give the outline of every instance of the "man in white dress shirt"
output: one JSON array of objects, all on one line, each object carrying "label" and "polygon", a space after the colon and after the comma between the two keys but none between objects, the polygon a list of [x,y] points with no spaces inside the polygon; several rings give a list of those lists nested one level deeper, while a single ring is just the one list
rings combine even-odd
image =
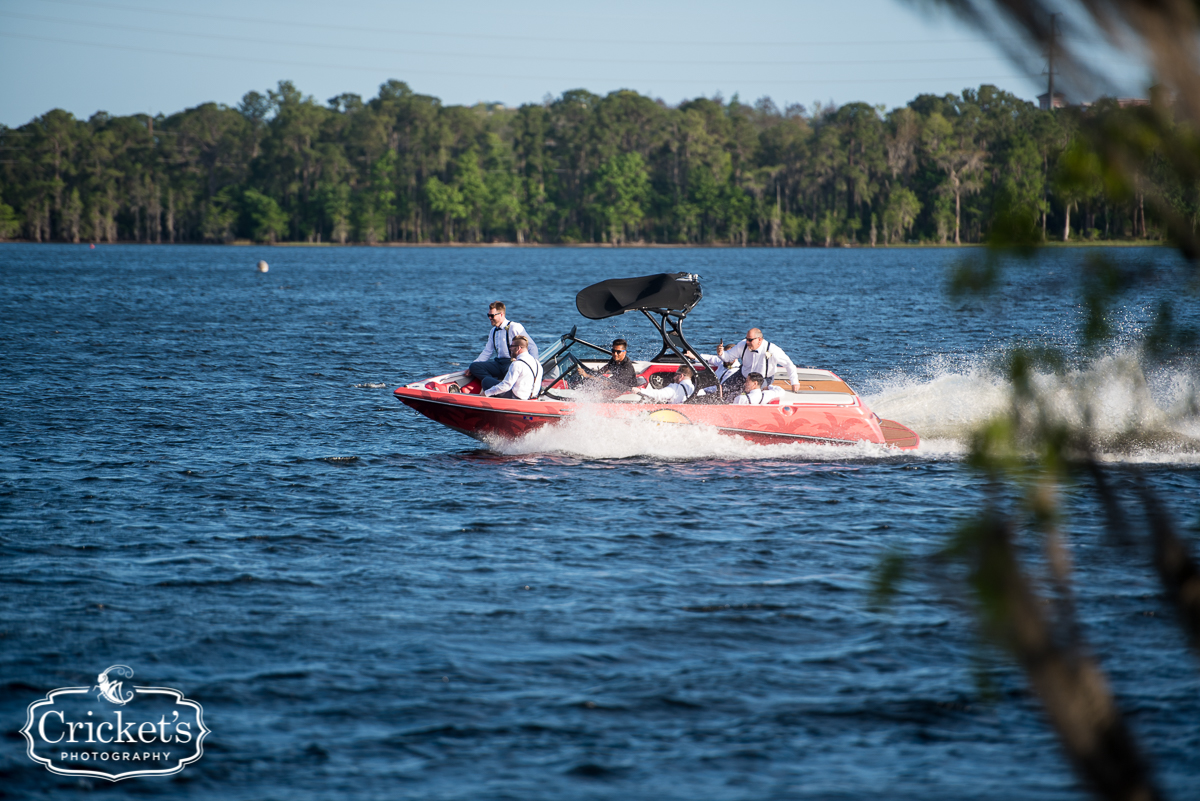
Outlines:
[{"label": "man in white dress shirt", "polygon": [[682,366],[674,375],[672,383],[660,389],[646,388],[638,388],[637,393],[657,403],[676,404],[684,403],[696,392],[692,380],[694,372],[689,366]]},{"label": "man in white dress shirt", "polygon": [[726,349],[722,343],[718,348],[717,357],[723,361],[741,360],[741,371],[732,374],[723,384],[726,393],[740,391],[751,372],[761,375],[764,387],[771,387],[777,366],[783,365],[787,373],[788,388],[794,391],[799,391],[796,366],[781,348],[764,340],[760,329],[754,328],[746,334],[746,339]]},{"label": "man in white dress shirt", "polygon": [[541,391],[542,368],[539,362],[528,352],[529,340],[523,336],[515,336],[510,344],[511,351],[514,355],[504,379],[484,391],[483,395],[500,399],[535,400]]},{"label": "man in white dress shirt", "polygon": [[766,405],[777,399],[782,399],[782,390],[775,387],[763,388],[764,379],[760,373],[752,372],[745,380],[743,392],[737,395],[732,402],[735,405]]},{"label": "man in white dress shirt", "polygon": [[488,316],[493,326],[484,349],[469,367],[468,372],[481,381],[482,388],[486,390],[496,385],[506,374],[514,357],[511,351],[511,344],[516,336],[524,336],[528,341],[530,354],[536,361],[539,348],[521,324],[506,319],[506,308],[504,302],[494,302],[489,305]]},{"label": "man in white dress shirt", "polygon": [[[701,353],[698,357],[694,352],[690,352],[686,355],[691,359],[705,362],[712,368],[718,384],[724,384],[725,380],[738,371],[740,366],[736,359],[726,361],[716,355]],[[718,385],[712,385],[698,391],[704,394],[714,394],[718,392]],[[725,353],[725,359],[730,359],[729,353]]]}]

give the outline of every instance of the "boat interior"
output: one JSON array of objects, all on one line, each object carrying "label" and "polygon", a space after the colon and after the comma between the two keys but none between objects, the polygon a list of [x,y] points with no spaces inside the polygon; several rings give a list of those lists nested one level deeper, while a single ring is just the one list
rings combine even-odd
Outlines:
[{"label": "boat interior", "polygon": [[[644,396],[598,379],[586,379],[579,370],[580,366],[595,373],[612,358],[609,350],[576,338],[573,331],[539,353],[544,373],[539,399],[567,401],[597,401],[627,403],[655,403]],[[790,405],[803,404],[849,406],[856,402],[857,396],[848,385],[831,372],[810,368],[797,371],[799,392],[784,389],[781,398],[774,399],[769,405]],[[639,387],[661,388],[670,383],[681,362],[664,359],[661,354],[654,360],[633,360]],[[429,379],[409,386],[442,392],[478,395],[482,390],[480,382],[464,370]],[[702,363],[689,361],[696,373],[695,383],[700,391],[715,384],[715,377]],[[698,392],[687,403],[719,403],[717,395]],[[782,390],[787,381],[786,370],[777,370],[774,379]]]}]

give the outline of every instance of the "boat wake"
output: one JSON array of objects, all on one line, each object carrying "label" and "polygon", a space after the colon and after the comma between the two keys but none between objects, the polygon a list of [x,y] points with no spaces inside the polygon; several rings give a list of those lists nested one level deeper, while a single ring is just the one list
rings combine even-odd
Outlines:
[{"label": "boat wake", "polygon": [[488,444],[494,451],[511,456],[551,453],[594,459],[650,458],[664,461],[735,460],[840,461],[866,459],[902,458],[899,451],[878,444],[862,442],[847,447],[805,443],[767,445],[755,444],[738,437],[724,435],[707,426],[654,421],[646,418],[616,419],[589,413],[588,404],[580,404],[575,415],[566,422],[537,429],[514,441],[499,440]]},{"label": "boat wake", "polygon": [[[983,358],[931,364],[922,375],[892,374],[870,383],[862,398],[879,417],[896,420],[915,430],[923,438],[918,450],[905,452],[870,443],[843,446],[803,443],[762,446],[703,427],[646,420],[618,420],[589,414],[585,403],[573,419],[560,425],[539,429],[517,440],[489,443],[493,451],[510,456],[553,453],[592,459],[648,458],[666,461],[720,460],[865,461],[959,460],[968,453],[972,433],[989,420],[1007,411],[1014,397],[1009,378]],[[1112,463],[1200,465],[1200,377],[1194,367],[1144,368],[1137,354],[1124,353],[1103,357],[1087,367],[1060,373],[1046,372],[1035,374],[1035,385],[1059,420],[1091,432],[1101,459]]]},{"label": "boat wake", "polygon": [[[1103,356],[1086,367],[1059,372],[1037,372],[1033,383],[1055,420],[1089,433],[1101,459],[1114,463],[1200,464],[1200,376],[1194,367],[1145,367],[1136,351]],[[947,455],[966,452],[973,432],[987,421],[1006,412],[1013,402],[1013,387],[1008,377],[981,357],[968,362],[932,364],[926,376],[892,376],[878,381],[862,397],[879,416],[899,420],[919,433],[923,439],[918,455],[941,449]]]}]

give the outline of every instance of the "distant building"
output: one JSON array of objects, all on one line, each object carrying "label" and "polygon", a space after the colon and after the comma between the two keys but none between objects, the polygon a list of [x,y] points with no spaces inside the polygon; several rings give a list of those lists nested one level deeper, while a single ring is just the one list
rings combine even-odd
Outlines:
[{"label": "distant building", "polygon": [[[1125,108],[1143,106],[1149,106],[1151,101],[1144,98],[1130,98],[1110,98],[1121,108]],[[1093,107],[1096,103],[1088,102],[1084,102],[1079,105],[1085,109]]]},{"label": "distant building", "polygon": [[[1042,110],[1048,110],[1051,108],[1050,93],[1049,92],[1038,95],[1039,108]],[[1064,108],[1068,105],[1065,99],[1065,95],[1060,92],[1055,92],[1053,98],[1053,108]]]}]

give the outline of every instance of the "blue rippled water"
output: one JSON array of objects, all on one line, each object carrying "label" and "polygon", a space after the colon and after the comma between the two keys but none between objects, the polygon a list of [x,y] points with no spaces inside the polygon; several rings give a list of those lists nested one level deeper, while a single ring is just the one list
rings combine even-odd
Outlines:
[{"label": "blue rippled water", "polygon": [[[952,251],[273,248],[0,245],[0,721],[0,796],[69,798],[89,792],[196,799],[765,798],[1072,799],[1083,797],[1020,674],[980,639],[955,587],[914,579],[884,612],[868,607],[871,574],[889,547],[929,554],[983,497],[979,479],[962,464],[969,430],[1003,405],[1007,387],[994,362],[1015,342],[1072,347],[1080,313],[1071,294],[1082,251],[1057,251],[1012,272],[997,302],[949,300],[942,291]],[[629,317],[590,324],[574,312],[574,292],[602,278],[680,270],[702,274],[706,296],[685,329],[705,349],[756,324],[800,363],[832,369],[857,387],[879,413],[912,425],[925,439],[918,453],[797,446],[758,447],[703,432],[667,433],[588,421],[489,449],[418,416],[391,397],[393,387],[470,362],[483,344],[486,302],[501,298],[542,343],[577,325],[593,341],[625,334],[636,356],[655,346],[649,326]],[[1087,486],[1065,491],[1081,611],[1090,639],[1169,795],[1189,798],[1200,784],[1200,670],[1162,598],[1144,549],[1111,546]],[[1165,249],[1113,252],[1156,267],[1116,319],[1118,346],[1043,382],[1089,386],[1118,492],[1142,477],[1158,489],[1197,546],[1200,459],[1196,364],[1142,365],[1133,347],[1158,299],[1179,294],[1179,266]],[[28,705],[56,687],[82,685],[116,663],[202,703],[211,733],[202,759],[176,776],[107,782],[54,775],[29,760],[20,733]]]}]

